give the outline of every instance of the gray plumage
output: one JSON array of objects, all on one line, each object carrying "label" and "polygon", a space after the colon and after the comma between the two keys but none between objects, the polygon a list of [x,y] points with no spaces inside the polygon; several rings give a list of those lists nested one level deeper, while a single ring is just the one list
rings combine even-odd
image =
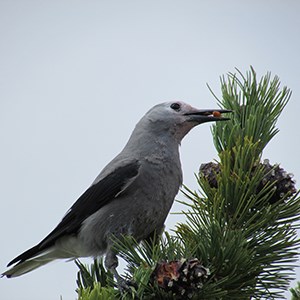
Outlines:
[{"label": "gray plumage", "polygon": [[112,249],[111,236],[132,235],[138,242],[152,236],[154,232],[161,232],[165,220],[182,183],[182,173],[179,152],[179,146],[184,136],[195,126],[202,123],[212,121],[227,120],[227,118],[213,116],[213,111],[225,113],[230,111],[217,109],[213,110],[198,110],[185,103],[177,101],[159,104],[149,110],[136,126],[123,150],[105,167],[92,184],[73,205],[55,229],[38,244],[20,255],[10,262],[8,266],[15,264],[12,268],[1,275],[9,277],[15,277],[33,270],[57,258],[71,258],[106,255],[105,263],[107,268],[112,270],[117,277],[116,268],[118,263],[116,255]]}]

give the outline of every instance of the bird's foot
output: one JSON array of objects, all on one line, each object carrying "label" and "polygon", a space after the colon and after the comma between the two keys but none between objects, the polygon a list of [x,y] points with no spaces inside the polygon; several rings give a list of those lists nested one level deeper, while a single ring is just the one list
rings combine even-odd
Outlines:
[{"label": "bird's foot", "polygon": [[[122,295],[129,293],[134,295],[138,288],[137,284],[132,281],[133,280],[128,280],[128,278],[124,278],[118,274],[117,270],[118,262],[117,257],[114,251],[108,251],[106,255],[105,262],[105,264],[107,268],[113,275],[116,281],[118,290],[119,290]],[[137,299],[136,296],[135,299]]]},{"label": "bird's foot", "polygon": [[127,280],[121,277],[119,277],[118,281],[117,279],[117,284],[118,288],[122,294],[129,293],[131,293],[137,290],[137,288],[138,288],[136,283],[130,280]]}]

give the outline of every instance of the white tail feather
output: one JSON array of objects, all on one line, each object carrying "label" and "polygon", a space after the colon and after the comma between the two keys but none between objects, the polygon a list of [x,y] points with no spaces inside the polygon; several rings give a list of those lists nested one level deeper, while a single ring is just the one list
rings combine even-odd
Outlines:
[{"label": "white tail feather", "polygon": [[28,260],[16,265],[1,275],[6,276],[9,278],[20,276],[29,272],[33,270],[54,260],[54,258],[36,258]]},{"label": "white tail feather", "polygon": [[6,276],[9,278],[17,277],[27,273],[40,267],[47,264],[52,261],[62,258],[70,258],[70,256],[65,254],[67,253],[66,252],[57,250],[52,248],[51,250],[32,258],[25,261],[17,264],[2,274],[2,276]]}]

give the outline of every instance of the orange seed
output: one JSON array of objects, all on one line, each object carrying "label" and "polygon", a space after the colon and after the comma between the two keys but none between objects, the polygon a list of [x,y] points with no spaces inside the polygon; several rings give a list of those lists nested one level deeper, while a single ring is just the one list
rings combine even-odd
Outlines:
[{"label": "orange seed", "polygon": [[221,113],[217,111],[213,111],[213,116],[218,118],[221,117]]}]

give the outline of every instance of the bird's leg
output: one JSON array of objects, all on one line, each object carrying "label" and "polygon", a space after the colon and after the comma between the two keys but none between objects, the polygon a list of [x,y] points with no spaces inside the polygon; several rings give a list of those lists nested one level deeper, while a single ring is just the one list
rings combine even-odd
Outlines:
[{"label": "bird's leg", "polygon": [[118,260],[115,250],[114,252],[111,248],[107,250],[105,260],[105,266],[113,275],[117,282],[118,289],[123,293],[125,291],[129,289],[130,283],[125,280],[125,279],[121,277],[117,271],[118,264]]}]

